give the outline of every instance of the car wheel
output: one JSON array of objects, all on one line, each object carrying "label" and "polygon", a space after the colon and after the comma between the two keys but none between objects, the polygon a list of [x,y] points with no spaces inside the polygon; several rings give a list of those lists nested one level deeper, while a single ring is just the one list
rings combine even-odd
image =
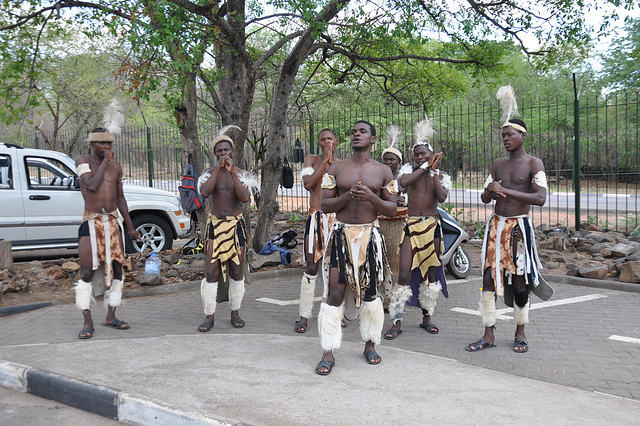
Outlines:
[{"label": "car wheel", "polygon": [[469,274],[470,270],[470,262],[469,257],[465,250],[459,245],[456,250],[453,254],[449,262],[446,266],[449,273],[454,277],[458,279],[462,279],[466,278]]},{"label": "car wheel", "polygon": [[163,219],[155,215],[143,214],[132,219],[134,227],[141,235],[140,241],[132,241],[127,234],[126,241],[126,249],[128,253],[145,252],[151,251],[156,252],[167,250],[172,248],[173,242],[173,233],[170,225]]}]

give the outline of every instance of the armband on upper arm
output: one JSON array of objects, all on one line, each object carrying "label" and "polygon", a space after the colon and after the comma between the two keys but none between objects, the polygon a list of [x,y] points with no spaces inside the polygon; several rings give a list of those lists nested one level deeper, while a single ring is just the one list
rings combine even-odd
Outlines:
[{"label": "armband on upper arm", "polygon": [[547,183],[546,174],[545,172],[541,170],[542,171],[537,172],[533,179],[533,182],[540,187],[547,189]]},{"label": "armband on upper arm", "polygon": [[260,190],[260,184],[257,175],[246,171],[241,171],[236,173],[241,184],[245,186],[249,191],[251,195],[259,194]]},{"label": "armband on upper arm", "polygon": [[399,180],[403,175],[407,175],[413,173],[413,166],[410,165],[412,164],[405,163],[400,169],[398,173],[397,180]]},{"label": "armband on upper arm", "polygon": [[332,189],[336,188],[336,181],[334,176],[327,173],[326,172],[323,176],[321,186],[322,189]]},{"label": "armband on upper arm", "polygon": [[452,181],[450,175],[447,175],[449,174],[442,172],[441,184],[446,191],[449,192],[450,192],[452,185]]},{"label": "armband on upper arm", "polygon": [[393,179],[395,180],[391,180],[385,187],[389,193],[393,195],[397,195],[398,193],[398,185],[397,180]]},{"label": "armband on upper arm", "polygon": [[493,182],[494,180],[491,174],[492,173],[490,173],[487,178],[484,184],[484,189],[486,189],[489,185],[489,184]]},{"label": "armband on upper arm", "polygon": [[211,174],[207,172],[204,172],[198,179],[197,188],[199,193],[201,190],[201,186],[210,178]]},{"label": "armband on upper arm", "polygon": [[305,176],[309,176],[313,174],[315,170],[314,169],[314,168],[310,166],[302,169],[300,173],[300,179],[302,180]]},{"label": "armband on upper arm", "polygon": [[82,163],[77,166],[76,171],[78,175],[79,176],[80,176],[91,171],[90,167],[88,163]]}]

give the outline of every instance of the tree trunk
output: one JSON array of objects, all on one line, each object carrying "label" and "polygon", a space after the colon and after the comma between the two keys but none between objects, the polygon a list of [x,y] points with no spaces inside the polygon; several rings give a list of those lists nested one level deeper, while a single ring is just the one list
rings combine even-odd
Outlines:
[{"label": "tree trunk", "polygon": [[[258,221],[252,243],[254,250],[259,251],[266,242],[270,240],[275,216],[279,209],[276,198],[282,170],[283,157],[287,128],[287,115],[289,100],[298,70],[300,66],[310,53],[314,43],[313,29],[308,28],[291,51],[282,66],[275,86],[273,99],[271,101],[269,116],[269,130],[266,141],[267,152],[262,171],[262,185],[261,202],[258,209]],[[329,22],[350,0],[337,0],[325,6],[316,19],[321,22]]]},{"label": "tree trunk", "polygon": [[[182,141],[182,165],[185,169],[190,157],[199,175],[203,169],[202,151],[200,146],[199,137],[197,126],[197,109],[196,78],[196,73],[194,72],[189,74],[184,89],[185,97],[182,105],[176,107],[174,113]],[[199,209],[197,212],[198,235],[204,235],[204,226],[206,225],[205,204],[204,208]]]},{"label": "tree trunk", "polygon": [[[216,60],[216,65],[219,70],[224,71],[224,76],[218,83],[217,87],[221,104],[219,113],[221,118],[222,126],[233,124],[240,127],[241,131],[233,131],[230,135],[235,142],[234,153],[234,164],[241,169],[251,171],[254,165],[248,163],[245,153],[245,148],[249,127],[249,121],[255,88],[255,80],[254,71],[251,64],[240,59],[236,49],[243,51],[247,49],[245,43],[233,48],[221,44],[217,45]],[[245,40],[245,20],[237,18],[245,15],[245,0],[229,0],[226,4],[230,18],[227,22],[234,30],[239,40]],[[248,241],[246,245],[251,246],[252,237],[251,220],[251,210],[249,204],[244,204],[243,209],[243,216],[245,221]]]}]

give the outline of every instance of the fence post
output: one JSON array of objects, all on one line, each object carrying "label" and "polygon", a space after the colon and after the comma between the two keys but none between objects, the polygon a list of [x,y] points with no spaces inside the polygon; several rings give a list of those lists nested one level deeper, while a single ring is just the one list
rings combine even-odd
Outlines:
[{"label": "fence post", "polygon": [[310,118],[309,135],[310,145],[310,149],[309,153],[311,154],[315,154],[315,137],[314,126],[311,116]]},{"label": "fence post", "polygon": [[573,188],[575,195],[575,227],[576,231],[580,231],[580,153],[580,127],[579,104],[579,93],[577,89],[575,72],[573,75],[574,99],[574,144],[573,148],[574,152],[573,159]]},{"label": "fence post", "polygon": [[457,171],[456,152],[456,148],[455,135],[452,142],[452,164],[453,166],[451,172],[452,170],[452,180],[455,182],[457,179]]},{"label": "fence post", "polygon": [[147,128],[147,139],[148,161],[148,177],[149,187],[153,187],[154,174],[153,171],[154,170],[153,163],[153,149],[151,145],[151,129],[148,125]]}]

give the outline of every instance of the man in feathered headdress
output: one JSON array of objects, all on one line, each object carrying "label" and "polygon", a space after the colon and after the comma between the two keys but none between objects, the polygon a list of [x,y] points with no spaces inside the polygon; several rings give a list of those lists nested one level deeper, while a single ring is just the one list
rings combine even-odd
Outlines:
[{"label": "man in feathered headdress", "polygon": [[250,201],[251,196],[259,192],[259,183],[256,176],[235,166],[232,161],[234,142],[225,132],[233,128],[240,130],[237,126],[230,125],[223,128],[211,143],[211,148],[218,161],[218,166],[204,170],[198,181],[198,189],[203,198],[212,197],[211,210],[206,228],[205,259],[205,276],[201,284],[202,304],[206,317],[197,330],[206,333],[213,327],[218,291],[218,282],[228,278],[229,284],[228,294],[231,311],[231,322],[235,328],[244,328],[245,322],[238,316],[245,290],[245,284],[243,272],[243,262],[246,262],[246,235],[245,226],[242,216],[242,204]]},{"label": "man in feathered headdress", "polygon": [[305,157],[304,166],[301,172],[301,179],[306,190],[310,192],[309,207],[309,214],[305,228],[304,241],[304,248],[306,267],[301,282],[300,293],[299,320],[295,322],[294,331],[300,333],[305,333],[308,327],[308,321],[312,315],[313,303],[318,272],[320,261],[324,253],[329,229],[332,225],[335,213],[326,214],[321,209],[322,190],[321,186],[322,178],[336,160],[333,156],[337,145],[337,140],[334,133],[331,129],[322,129],[318,137],[318,145],[323,152],[319,155],[310,154]]},{"label": "man in feathered headdress", "polygon": [[387,248],[387,255],[391,272],[391,278],[385,283],[384,290],[384,307],[388,307],[390,298],[392,293],[393,282],[397,280],[399,272],[399,254],[397,249],[403,237],[403,230],[407,212],[405,190],[397,184],[397,179],[399,171],[399,167],[402,162],[402,154],[398,147],[402,132],[398,126],[390,125],[386,132],[386,138],[387,146],[382,153],[382,162],[390,168],[394,179],[390,184],[395,195],[397,204],[396,214],[392,217],[388,217],[383,215],[379,215],[380,228],[384,237]]},{"label": "man in feathered headdress", "polygon": [[[122,236],[118,221],[118,210],[122,216],[130,237],[136,241],[140,239],[140,234],[134,229],[123,193],[122,184],[122,168],[118,162],[113,161],[114,155],[112,145],[115,140],[115,134],[120,132],[124,119],[120,104],[114,100],[105,114],[105,128],[95,128],[89,134],[88,141],[91,146],[92,155],[81,155],[76,158],[76,168],[85,205],[82,224],[79,229],[80,280],[75,284],[76,306],[83,311],[84,325],[78,336],[81,340],[93,337],[94,330],[90,307],[93,296],[104,295],[104,302],[108,308],[106,320],[102,325],[122,330],[130,328],[127,323],[116,318],[114,309],[121,304],[123,283],[122,272],[122,265],[125,261]],[[102,262],[104,266],[106,279],[94,280],[94,271],[100,268]]]},{"label": "man in feathered headdress", "polygon": [[543,300],[552,298],[553,290],[540,275],[539,271],[542,267],[538,258],[533,225],[528,214],[532,205],[541,206],[545,204],[547,183],[544,166],[541,160],[528,154],[523,147],[528,128],[523,120],[511,117],[517,114],[517,103],[511,86],[500,87],[497,96],[503,110],[502,139],[509,156],[495,160],[480,197],[485,204],[495,200],[494,212],[486,226],[481,255],[482,259],[483,285],[479,307],[485,331],[481,339],[468,345],[465,350],[473,352],[495,347],[496,296],[503,296],[507,306],[513,307],[516,324],[515,338],[512,348],[514,352],[523,353],[529,349],[524,330],[529,318],[530,292],[534,293]]},{"label": "man in feathered headdress", "polygon": [[385,254],[384,241],[378,226],[377,215],[381,213],[391,217],[396,211],[395,197],[386,186],[394,179],[389,168],[371,158],[371,151],[375,136],[375,127],[366,121],[357,121],[351,130],[352,157],[333,164],[322,179],[322,211],[336,213],[336,218],[330,230],[327,246],[323,257],[324,297],[318,316],[318,330],[324,353],[315,370],[317,374],[328,375],[335,364],[333,351],[341,346],[342,332],[341,321],[344,315],[346,305],[359,315],[361,336],[365,342],[364,357],[369,364],[380,364],[381,358],[374,348],[381,340],[384,315],[380,288],[389,272]]},{"label": "man in feathered headdress", "polygon": [[398,176],[399,185],[406,189],[408,201],[408,215],[400,248],[400,260],[398,281],[392,292],[389,305],[389,313],[393,324],[384,337],[388,340],[394,339],[403,332],[401,326],[406,304],[422,307],[423,321],[419,326],[432,334],[438,334],[439,328],[431,322],[439,294],[443,290],[447,296],[441,257],[444,251],[440,221],[437,211],[438,204],[445,201],[451,186],[451,178],[439,169],[443,153],[434,153],[429,142],[434,133],[431,119],[426,118],[415,125],[416,142],[413,148],[414,160],[417,166],[415,169],[408,164],[402,167]]}]

